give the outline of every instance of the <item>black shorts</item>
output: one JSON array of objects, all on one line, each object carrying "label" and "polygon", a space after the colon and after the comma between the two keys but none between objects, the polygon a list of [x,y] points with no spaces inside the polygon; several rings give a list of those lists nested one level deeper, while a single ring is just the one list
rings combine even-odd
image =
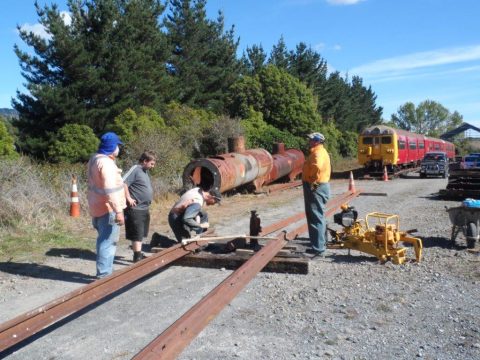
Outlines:
[{"label": "black shorts", "polygon": [[141,241],[148,236],[150,220],[149,210],[140,210],[132,208],[126,208],[124,214],[125,212],[125,221],[126,239],[132,241]]}]

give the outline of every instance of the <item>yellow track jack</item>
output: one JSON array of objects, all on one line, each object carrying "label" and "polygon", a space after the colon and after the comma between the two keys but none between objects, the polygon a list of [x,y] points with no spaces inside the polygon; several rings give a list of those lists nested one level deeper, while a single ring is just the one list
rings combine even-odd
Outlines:
[{"label": "yellow track jack", "polygon": [[328,248],[347,249],[352,249],[371,254],[375,256],[382,262],[390,260],[395,264],[403,264],[406,260],[406,248],[399,245],[401,242],[413,244],[416,257],[416,261],[420,262],[422,255],[422,243],[421,239],[409,236],[408,232],[401,232],[399,229],[399,216],[377,212],[373,212],[366,215],[365,221],[357,220],[358,213],[354,208],[344,204],[342,207],[342,212],[334,215],[334,222],[344,227],[341,231],[329,230],[333,240],[328,244]]}]

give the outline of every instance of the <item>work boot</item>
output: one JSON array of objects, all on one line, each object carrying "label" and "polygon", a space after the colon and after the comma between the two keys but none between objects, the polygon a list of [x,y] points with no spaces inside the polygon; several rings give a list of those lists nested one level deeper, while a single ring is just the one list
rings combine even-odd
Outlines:
[{"label": "work boot", "polygon": [[146,258],[147,256],[140,251],[136,252],[134,252],[133,255],[133,263],[136,263],[141,260]]}]

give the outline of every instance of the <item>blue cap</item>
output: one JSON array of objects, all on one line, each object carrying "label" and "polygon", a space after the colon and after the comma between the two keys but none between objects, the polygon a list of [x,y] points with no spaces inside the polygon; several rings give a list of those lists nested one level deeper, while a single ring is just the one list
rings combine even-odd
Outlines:
[{"label": "blue cap", "polygon": [[325,136],[323,134],[316,132],[307,135],[308,139],[318,142],[322,143],[325,142]]},{"label": "blue cap", "polygon": [[107,132],[100,138],[100,142],[99,147],[97,153],[107,155],[109,155],[113,153],[118,145],[123,145],[123,144],[118,136],[118,135],[113,132]]}]

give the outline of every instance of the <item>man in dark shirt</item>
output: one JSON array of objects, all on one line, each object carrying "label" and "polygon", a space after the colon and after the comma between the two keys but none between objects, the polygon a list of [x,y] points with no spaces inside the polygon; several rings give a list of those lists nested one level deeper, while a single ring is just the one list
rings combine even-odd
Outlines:
[{"label": "man in dark shirt", "polygon": [[126,188],[127,209],[125,211],[125,217],[126,239],[132,241],[133,259],[133,263],[137,262],[145,257],[142,251],[142,239],[148,236],[150,219],[149,207],[153,199],[153,190],[148,171],[154,167],[156,162],[156,154],[150,151],[146,151],[139,157],[139,163],[135,165],[125,174],[123,178]]}]

